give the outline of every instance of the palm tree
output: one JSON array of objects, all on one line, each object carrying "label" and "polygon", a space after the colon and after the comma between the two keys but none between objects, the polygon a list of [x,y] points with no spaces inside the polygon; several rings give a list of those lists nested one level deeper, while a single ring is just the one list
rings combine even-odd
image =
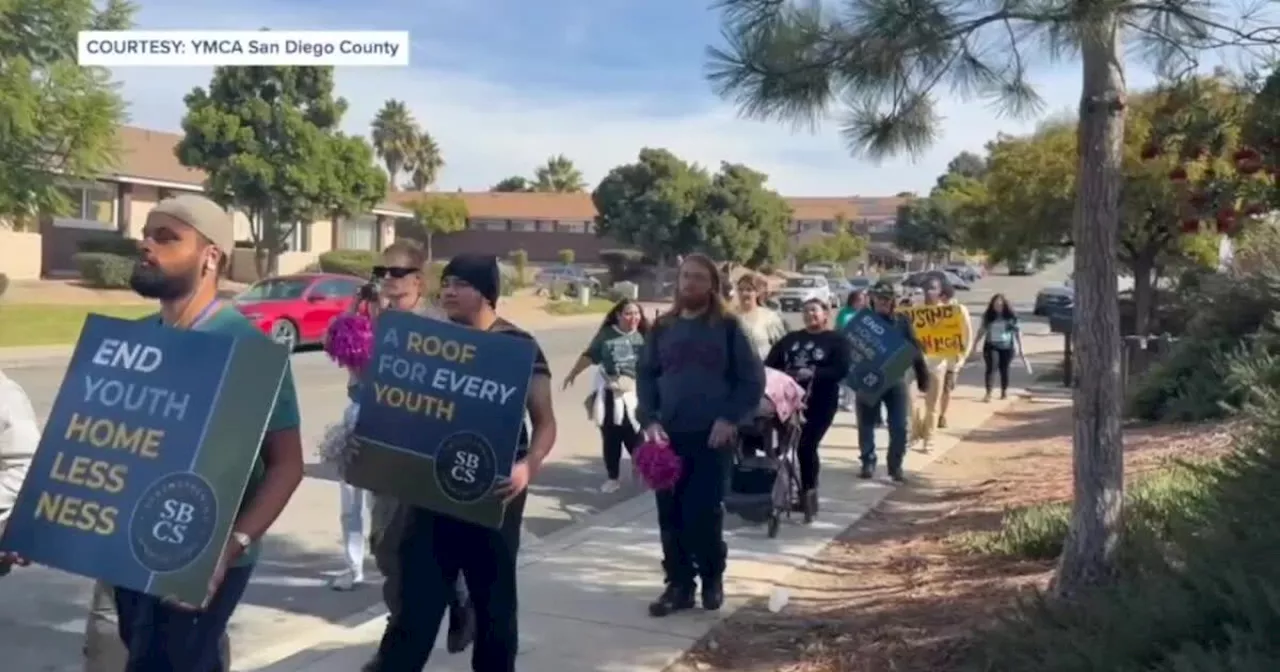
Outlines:
[{"label": "palm tree", "polygon": [[388,99],[377,114],[372,124],[372,143],[376,153],[380,158],[390,177],[389,183],[392,190],[396,190],[397,178],[404,170],[418,142],[418,125],[402,100]]},{"label": "palm tree", "polygon": [[404,169],[410,173],[410,181],[406,186],[416,191],[426,191],[437,181],[440,171],[445,165],[439,147],[431,135],[427,132],[422,132],[412,150]]},{"label": "palm tree", "polygon": [[536,169],[534,191],[543,192],[568,193],[581,193],[586,186],[582,173],[578,170],[570,159],[563,155],[557,155],[548,159],[545,165]]}]

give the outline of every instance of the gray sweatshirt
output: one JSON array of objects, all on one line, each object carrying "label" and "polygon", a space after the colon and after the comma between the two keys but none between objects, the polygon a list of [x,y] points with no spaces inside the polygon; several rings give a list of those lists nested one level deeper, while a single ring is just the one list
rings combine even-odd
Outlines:
[{"label": "gray sweatshirt", "polygon": [[667,432],[706,432],[720,418],[739,425],[753,418],[765,390],[765,376],[761,360],[737,319],[730,316],[710,323],[706,318],[663,317],[646,339],[637,370],[638,419],[642,426],[658,421]]},{"label": "gray sweatshirt", "polygon": [[21,386],[0,372],[0,528],[8,517],[36,450],[40,437],[39,425],[31,403]]}]

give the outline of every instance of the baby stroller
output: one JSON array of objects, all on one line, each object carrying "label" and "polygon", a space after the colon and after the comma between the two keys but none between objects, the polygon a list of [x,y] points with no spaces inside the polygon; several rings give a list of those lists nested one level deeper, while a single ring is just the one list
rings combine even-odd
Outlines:
[{"label": "baby stroller", "polygon": [[[790,518],[792,513],[799,510],[800,486],[796,450],[804,423],[803,404],[785,417],[780,416],[773,402],[766,397],[761,402],[753,422],[739,429],[739,441],[725,499],[725,510],[753,524],[766,524],[768,538],[776,538],[783,517]],[[808,391],[806,387],[803,393],[807,399]]]}]

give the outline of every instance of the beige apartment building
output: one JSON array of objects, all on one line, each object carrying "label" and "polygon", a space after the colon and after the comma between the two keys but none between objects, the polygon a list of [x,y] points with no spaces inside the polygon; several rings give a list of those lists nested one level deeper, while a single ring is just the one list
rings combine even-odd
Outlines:
[{"label": "beige apartment building", "polygon": [[[120,157],[116,168],[94,181],[67,185],[67,198],[78,206],[68,217],[42,217],[39,232],[0,231],[0,271],[14,279],[76,276],[73,257],[84,239],[108,237],[138,238],[148,213],[158,201],[174,193],[202,191],[204,173],[181,166],[173,151],[181,136],[133,127],[120,128]],[[435,254],[442,258],[469,251],[505,255],[522,248],[533,262],[553,262],[561,249],[573,249],[579,262],[598,262],[600,251],[621,246],[594,233],[595,209],[588,194],[473,193],[459,192],[454,195],[465,200],[470,215],[467,230],[436,239]],[[281,273],[297,272],[313,263],[322,253],[337,249],[379,250],[394,239],[397,220],[409,217],[408,202],[422,194],[414,192],[391,192],[386,201],[360,217],[302,223],[296,226],[278,265]],[[899,198],[788,198],[794,211],[791,236],[798,245],[836,231],[840,221],[850,222],[857,233],[871,237],[871,256],[881,264],[902,258],[889,243]],[[233,259],[232,274],[239,281],[255,280],[250,249],[238,249]],[[237,212],[237,240],[247,242],[252,238],[249,220]]]}]

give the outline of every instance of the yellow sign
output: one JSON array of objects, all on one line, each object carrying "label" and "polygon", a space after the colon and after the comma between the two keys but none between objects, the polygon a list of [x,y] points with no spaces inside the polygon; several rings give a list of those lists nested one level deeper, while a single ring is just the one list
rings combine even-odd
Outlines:
[{"label": "yellow sign", "polygon": [[912,322],[917,337],[926,356],[947,358],[962,356],[967,353],[967,344],[965,340],[966,327],[964,314],[958,305],[950,304],[917,306],[904,309]]}]

